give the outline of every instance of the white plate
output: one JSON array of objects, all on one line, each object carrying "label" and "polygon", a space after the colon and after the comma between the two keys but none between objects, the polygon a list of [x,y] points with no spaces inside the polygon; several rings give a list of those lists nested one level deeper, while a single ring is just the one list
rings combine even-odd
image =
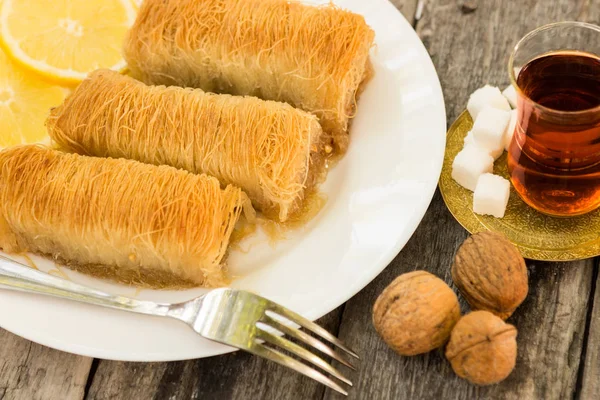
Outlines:
[{"label": "white plate", "polygon": [[[352,128],[352,141],[348,154],[331,173],[322,189],[330,198],[319,216],[304,229],[293,233],[273,247],[260,237],[251,238],[252,251],[248,253],[234,252],[229,260],[231,269],[242,276],[233,283],[234,287],[250,290],[282,304],[314,320],[336,308],[368,284],[390,263],[410,238],[425,213],[434,193],[441,169],[445,146],[446,118],[442,91],[433,65],[421,41],[401,14],[386,0],[338,0],[338,5],[363,15],[376,32],[377,47],[372,51],[376,74],[361,98],[358,114]],[[233,349],[201,339],[181,322],[137,315],[38,296],[0,290],[0,326],[30,340],[61,350],[97,358],[133,361],[164,361],[206,357],[229,352]],[[155,301],[180,301],[200,295],[202,290],[175,292],[141,291],[97,280],[61,268],[72,280],[110,292]],[[46,270],[57,268],[48,261],[34,256],[37,267]]]}]

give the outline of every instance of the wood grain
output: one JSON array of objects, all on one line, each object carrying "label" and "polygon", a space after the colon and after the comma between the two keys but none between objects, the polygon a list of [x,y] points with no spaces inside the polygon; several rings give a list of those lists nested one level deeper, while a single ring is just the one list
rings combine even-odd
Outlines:
[{"label": "wood grain", "polygon": [[0,329],[0,399],[11,400],[82,399],[92,359],[61,352],[33,343]]},{"label": "wood grain", "polygon": [[[350,398],[394,399],[399,398],[423,399],[442,398],[471,399],[479,398],[530,399],[561,399],[575,396],[594,266],[592,260],[570,263],[529,263],[531,292],[527,300],[510,320],[519,330],[519,351],[518,366],[509,379],[498,385],[482,388],[476,387],[456,377],[440,351],[413,358],[400,357],[387,348],[377,336],[371,325],[371,307],[377,295],[399,274],[417,269],[427,269],[450,282],[449,270],[455,250],[467,234],[450,216],[440,196],[436,194],[429,211],[415,235],[399,256],[378,279],[346,305],[340,330],[341,337],[364,356],[362,368]],[[436,65],[444,90],[450,124],[464,110],[469,94],[484,84],[507,85],[506,64],[510,50],[522,35],[543,24],[560,20],[587,18],[589,10],[600,7],[600,0],[561,0],[549,2],[530,0],[511,2],[497,0],[479,1],[476,12],[464,13],[456,0],[428,0],[423,17],[416,27]],[[328,390],[325,398],[339,398]]]}]

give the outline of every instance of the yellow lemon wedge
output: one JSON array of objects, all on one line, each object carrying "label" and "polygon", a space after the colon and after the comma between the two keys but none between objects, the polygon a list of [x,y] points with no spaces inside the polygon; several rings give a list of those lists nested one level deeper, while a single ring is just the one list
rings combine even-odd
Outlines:
[{"label": "yellow lemon wedge", "polygon": [[89,72],[99,68],[110,68],[118,70],[125,66],[121,53],[121,46],[127,31],[134,21],[136,14],[135,7],[131,0],[59,0],[51,2],[44,0],[1,0],[0,5],[0,39],[6,51],[15,61],[56,81],[69,84],[77,83],[84,79]]},{"label": "yellow lemon wedge", "polygon": [[44,123],[49,113],[51,107],[60,105],[66,94],[66,90],[48,83],[31,73],[20,68],[9,59],[4,52],[0,50],[0,148],[21,144],[41,142],[47,140],[47,135]]}]

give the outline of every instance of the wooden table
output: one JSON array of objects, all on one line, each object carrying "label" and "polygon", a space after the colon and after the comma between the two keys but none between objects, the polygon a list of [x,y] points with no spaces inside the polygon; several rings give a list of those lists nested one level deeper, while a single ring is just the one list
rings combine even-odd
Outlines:
[{"label": "wooden table", "polygon": [[[600,399],[600,280],[597,260],[563,263],[529,262],[530,296],[510,320],[519,330],[517,368],[505,382],[495,386],[478,388],[456,377],[440,351],[412,358],[403,358],[390,351],[374,331],[371,322],[371,309],[376,296],[399,274],[416,269],[427,269],[451,283],[449,269],[454,253],[467,234],[452,218],[438,193],[417,232],[393,263],[370,285],[347,303],[318,321],[339,336],[362,355],[361,369],[352,376],[355,386],[350,395],[351,399],[497,399]],[[183,362],[139,364],[98,360],[63,353],[40,346],[0,330],[0,399],[159,399],[301,399],[342,398],[321,385],[276,365],[240,352],[214,358]],[[413,24],[434,59],[444,90],[450,124],[464,108],[469,94],[484,83],[507,85],[506,66],[510,49],[524,34],[540,25],[561,20],[580,20],[600,24],[600,0],[493,0],[467,1],[478,6],[475,12],[460,8],[461,0],[426,0],[424,8],[417,7],[418,0],[392,0]]]}]

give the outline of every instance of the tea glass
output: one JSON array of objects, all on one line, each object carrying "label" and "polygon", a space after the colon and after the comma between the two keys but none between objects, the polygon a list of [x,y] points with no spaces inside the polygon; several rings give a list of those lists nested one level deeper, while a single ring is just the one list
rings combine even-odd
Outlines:
[{"label": "tea glass", "polygon": [[[554,216],[566,217],[584,214],[600,207],[600,106],[574,111],[545,106],[532,99],[520,85],[519,72],[532,61],[553,54],[579,54],[598,58],[600,66],[600,27],[580,22],[561,22],[541,27],[525,36],[516,46],[510,58],[508,67],[511,81],[517,92],[517,123],[512,141],[509,146],[508,165],[512,183],[520,196],[527,204],[540,212]],[[600,68],[593,75],[600,81]]]}]

